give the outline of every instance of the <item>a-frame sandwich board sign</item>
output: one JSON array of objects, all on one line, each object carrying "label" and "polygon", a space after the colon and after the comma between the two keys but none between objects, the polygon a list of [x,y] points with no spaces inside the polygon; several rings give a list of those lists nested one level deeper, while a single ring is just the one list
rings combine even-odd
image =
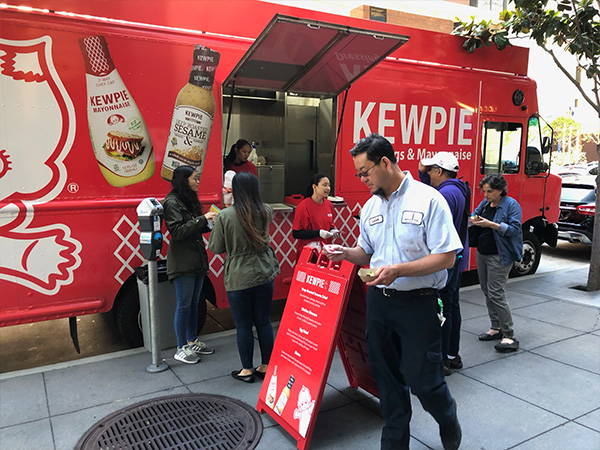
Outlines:
[{"label": "a-frame sandwich board sign", "polygon": [[302,450],[308,447],[315,424],[338,338],[342,325],[351,287],[358,267],[347,261],[333,263],[320,250],[306,246],[302,251],[297,263],[272,354],[256,408],[260,412],[266,412],[296,440],[298,448]]}]

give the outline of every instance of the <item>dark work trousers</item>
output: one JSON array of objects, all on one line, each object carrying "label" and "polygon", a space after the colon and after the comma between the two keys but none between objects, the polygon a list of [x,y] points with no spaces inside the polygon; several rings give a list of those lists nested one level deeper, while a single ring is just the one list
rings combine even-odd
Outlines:
[{"label": "dark work trousers", "polygon": [[424,409],[442,426],[448,425],[456,421],[456,404],[449,391],[444,379],[442,369],[441,338],[441,327],[437,314],[439,310],[436,293],[421,295],[399,293],[387,298],[380,288],[370,287],[367,294],[367,336],[370,367],[378,385],[381,412],[385,422],[381,439],[381,450],[409,449],[409,424],[412,413],[409,390],[419,399]]},{"label": "dark work trousers", "polygon": [[461,318],[459,299],[459,293],[461,274],[459,266],[461,259],[457,258],[454,266],[448,270],[448,278],[446,286],[438,292],[443,303],[443,310],[446,320],[442,328],[442,355],[445,359],[446,355],[457,356],[459,353]]}]

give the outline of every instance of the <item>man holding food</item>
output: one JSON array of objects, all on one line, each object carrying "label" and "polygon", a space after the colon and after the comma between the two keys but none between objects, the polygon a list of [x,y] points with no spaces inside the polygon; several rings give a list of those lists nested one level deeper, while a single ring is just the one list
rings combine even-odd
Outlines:
[{"label": "man holding food", "polygon": [[400,170],[391,143],[382,136],[373,134],[358,142],[351,151],[358,178],[365,183],[373,195],[362,208],[360,219],[360,234],[357,245],[351,248],[334,245],[327,246],[325,251],[332,260],[338,261],[344,259],[359,265],[371,265],[372,274],[361,272],[369,288],[367,295],[367,336],[370,366],[378,386],[381,410],[385,421],[381,439],[381,449],[408,449],[410,440],[409,425],[411,414],[410,390],[437,422],[444,449],[458,449],[461,441],[461,431],[456,412],[456,403],[450,394],[442,373],[441,329],[444,319],[437,291],[446,285],[448,267],[453,268],[456,252],[463,249],[448,206],[440,193],[433,188],[413,179],[409,173]]}]

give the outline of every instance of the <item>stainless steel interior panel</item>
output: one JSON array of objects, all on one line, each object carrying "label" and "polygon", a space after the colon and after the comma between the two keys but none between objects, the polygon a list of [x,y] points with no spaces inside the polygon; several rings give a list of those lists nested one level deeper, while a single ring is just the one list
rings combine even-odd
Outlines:
[{"label": "stainless steel interior panel", "polygon": [[[285,106],[283,100],[263,99],[238,97],[234,96],[230,127],[227,140],[227,148],[224,148],[224,155],[228,153],[231,146],[240,138],[256,142],[257,153],[265,157],[268,163],[284,163],[283,151],[284,145],[284,138]],[[224,121],[223,139],[223,146],[225,146],[226,127],[230,98],[224,95],[223,100]]]}]

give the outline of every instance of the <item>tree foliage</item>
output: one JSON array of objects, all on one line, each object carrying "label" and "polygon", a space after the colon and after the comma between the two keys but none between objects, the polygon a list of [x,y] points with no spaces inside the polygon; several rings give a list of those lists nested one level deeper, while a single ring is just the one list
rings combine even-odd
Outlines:
[{"label": "tree foliage", "polygon": [[[543,49],[550,54],[556,64],[578,89],[584,98],[596,111],[600,118],[600,69],[599,65],[600,51],[600,0],[561,0],[557,1],[543,0],[515,0],[511,2],[515,9],[501,11],[498,21],[485,21],[475,22],[474,18],[466,22],[457,19],[453,33],[467,38],[462,46],[470,53],[483,46],[495,45],[500,51],[510,45],[510,39],[518,37],[531,37]],[[557,58],[552,48],[555,44],[576,57],[578,68],[593,82],[592,97],[583,90],[576,76],[570,73]]]}]

